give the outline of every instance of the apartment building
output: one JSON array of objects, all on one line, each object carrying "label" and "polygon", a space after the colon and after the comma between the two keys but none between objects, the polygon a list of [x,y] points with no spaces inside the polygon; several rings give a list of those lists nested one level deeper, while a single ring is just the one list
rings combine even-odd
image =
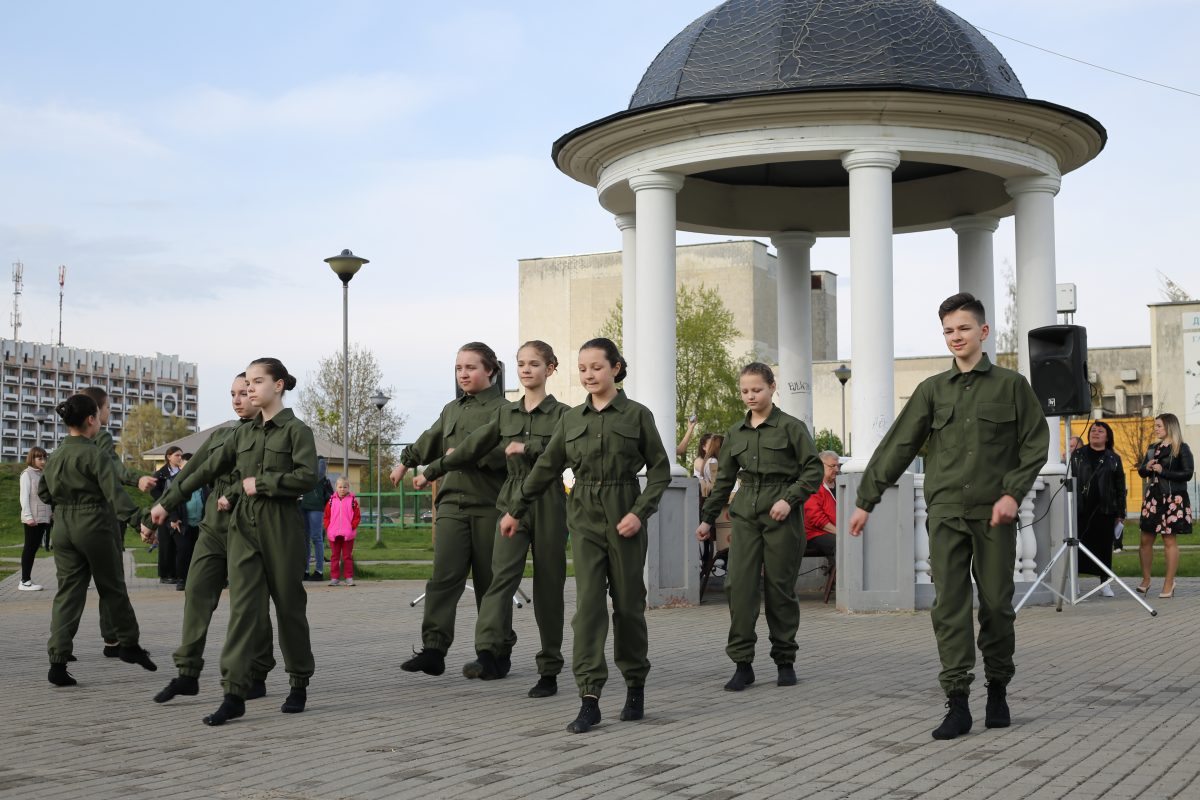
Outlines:
[{"label": "apartment building", "polygon": [[189,431],[197,431],[198,407],[198,372],[196,363],[181,361],[178,355],[140,356],[0,338],[0,351],[3,355],[0,383],[0,461],[22,461],[32,446],[52,449],[68,432],[54,412],[56,404],[87,386],[99,386],[109,392],[112,411],[109,428],[118,443],[126,414],[141,403],[154,403],[164,414],[184,417]]}]

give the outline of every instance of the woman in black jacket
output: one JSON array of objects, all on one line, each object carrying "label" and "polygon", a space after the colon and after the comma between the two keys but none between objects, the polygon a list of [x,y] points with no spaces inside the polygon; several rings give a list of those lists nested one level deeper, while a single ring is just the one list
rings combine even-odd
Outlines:
[{"label": "woman in black jacket", "polygon": [[1138,473],[1146,481],[1140,528],[1141,532],[1140,557],[1143,580],[1137,588],[1140,593],[1147,593],[1151,582],[1152,548],[1156,535],[1162,535],[1166,562],[1166,575],[1160,598],[1172,598],[1179,557],[1176,535],[1192,533],[1192,511],[1186,486],[1194,471],[1193,456],[1187,444],[1183,442],[1180,422],[1174,414],[1164,413],[1154,419],[1154,434],[1159,441],[1150,447],[1138,467]]},{"label": "woman in black jacket", "polygon": [[[1099,420],[1094,420],[1089,428],[1086,445],[1077,448],[1071,455],[1071,472],[1077,476],[1079,489],[1077,506],[1078,534],[1081,542],[1110,571],[1117,526],[1123,526],[1126,512],[1126,484],[1124,468],[1120,457],[1113,451],[1113,435],[1111,427]],[[1108,578],[1089,558],[1080,558],[1078,566],[1079,573],[1097,575],[1104,583]],[[1113,597],[1113,590],[1106,583],[1101,590],[1102,596]]]}]

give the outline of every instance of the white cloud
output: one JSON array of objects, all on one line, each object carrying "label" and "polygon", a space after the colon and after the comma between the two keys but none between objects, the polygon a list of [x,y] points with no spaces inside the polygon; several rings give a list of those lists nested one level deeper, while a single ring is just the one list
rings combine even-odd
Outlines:
[{"label": "white cloud", "polygon": [[24,153],[46,151],[82,156],[92,159],[98,156],[121,154],[145,156],[160,156],[167,152],[165,147],[140,129],[136,124],[113,112],[98,112],[51,103],[38,106],[26,107],[0,101],[0,152]]}]

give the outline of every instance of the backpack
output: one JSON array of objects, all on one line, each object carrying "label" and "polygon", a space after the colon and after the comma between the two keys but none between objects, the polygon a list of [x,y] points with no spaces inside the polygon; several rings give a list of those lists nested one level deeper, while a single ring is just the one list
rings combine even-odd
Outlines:
[{"label": "backpack", "polygon": [[202,520],[204,513],[204,508],[205,502],[203,489],[197,489],[188,500],[186,504],[186,518],[189,525],[193,527],[198,527]]}]

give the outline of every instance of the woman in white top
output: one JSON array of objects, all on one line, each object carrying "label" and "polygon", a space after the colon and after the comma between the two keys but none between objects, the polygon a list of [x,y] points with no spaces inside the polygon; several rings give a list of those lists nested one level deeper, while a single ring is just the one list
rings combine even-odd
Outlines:
[{"label": "woman in white top", "polygon": [[32,447],[27,456],[27,469],[23,471],[20,477],[20,496],[21,518],[25,533],[25,541],[21,559],[21,581],[18,589],[25,591],[41,591],[43,586],[32,583],[31,569],[39,545],[44,545],[46,550],[50,550],[50,532],[51,508],[38,497],[38,490],[47,456],[46,451],[39,447]]}]

